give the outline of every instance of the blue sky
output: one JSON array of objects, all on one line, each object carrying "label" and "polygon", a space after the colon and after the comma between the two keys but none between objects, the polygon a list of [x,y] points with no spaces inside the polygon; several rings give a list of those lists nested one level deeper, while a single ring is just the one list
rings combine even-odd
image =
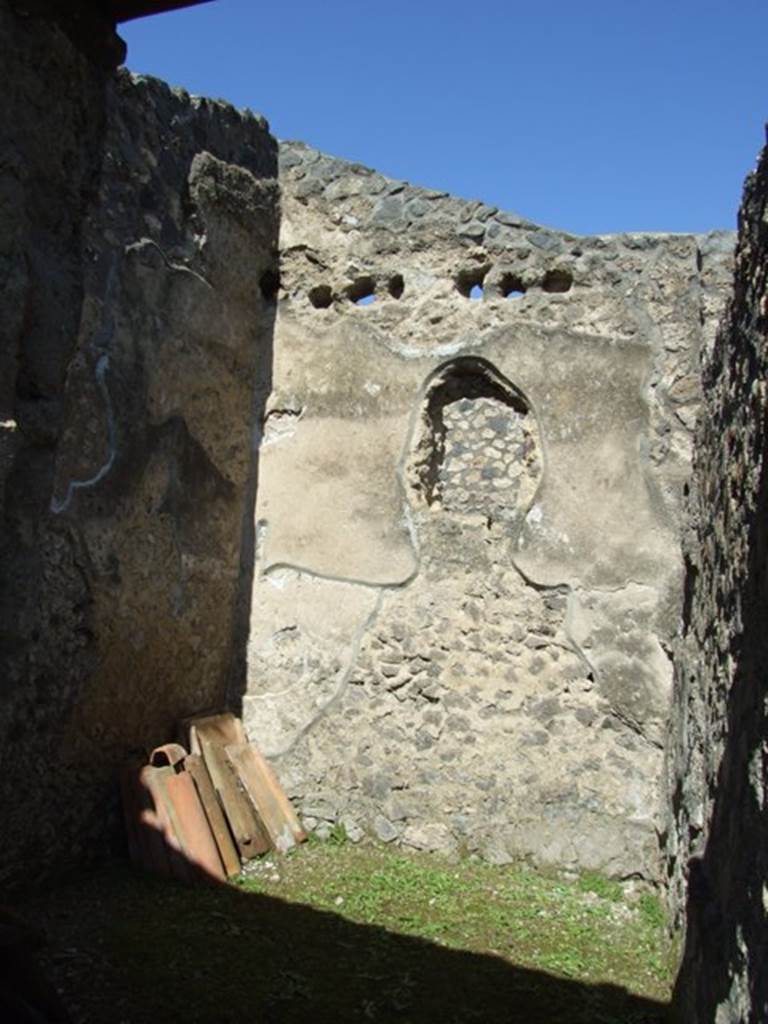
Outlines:
[{"label": "blue sky", "polygon": [[764,123],[768,118],[768,0],[666,0],[602,0],[457,3],[453,0],[393,0],[377,5],[350,2],[266,4],[258,0],[217,0],[199,7],[127,23],[119,29],[128,44],[128,66],[135,71],[157,75],[192,92],[222,98],[265,115],[278,138],[298,138],[329,153],[358,161],[392,176],[518,211],[533,220],[581,233],[633,230],[698,231],[734,226],[742,183],[765,139]]}]

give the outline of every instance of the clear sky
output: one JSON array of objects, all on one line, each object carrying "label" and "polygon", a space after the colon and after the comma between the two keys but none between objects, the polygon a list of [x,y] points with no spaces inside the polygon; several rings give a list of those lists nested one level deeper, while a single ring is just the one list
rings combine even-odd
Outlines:
[{"label": "clear sky", "polygon": [[518,211],[533,220],[581,233],[633,230],[698,231],[734,226],[742,183],[765,139],[764,123],[768,118],[768,0],[550,0],[462,2],[451,0],[391,0],[373,5],[351,0],[264,2],[260,0],[216,0],[210,4],[127,23],[119,29],[128,44],[128,66],[135,71],[154,74],[195,93],[222,98],[265,115],[278,138],[302,140],[326,152],[366,164],[389,175]]}]

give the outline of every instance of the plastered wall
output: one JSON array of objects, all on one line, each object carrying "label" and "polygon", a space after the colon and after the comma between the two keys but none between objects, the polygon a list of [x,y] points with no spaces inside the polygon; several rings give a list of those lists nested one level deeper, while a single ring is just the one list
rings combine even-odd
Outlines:
[{"label": "plastered wall", "polygon": [[293,143],[281,146],[281,268],[272,389],[265,408],[256,514],[257,547],[244,710],[247,728],[271,756],[311,826],[323,831],[339,820],[354,838],[367,833],[415,848],[476,852],[500,862],[523,854],[538,862],[656,877],[659,869],[662,753],[672,680],[670,652],[681,603],[680,495],[689,467],[701,349],[709,346],[730,263],[731,238],[645,235],[579,238],[532,224],[515,214],[406,185]]}]

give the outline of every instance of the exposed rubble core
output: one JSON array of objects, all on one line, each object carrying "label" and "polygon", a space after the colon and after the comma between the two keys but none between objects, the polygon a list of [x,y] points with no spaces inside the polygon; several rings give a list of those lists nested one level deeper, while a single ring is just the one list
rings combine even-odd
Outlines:
[{"label": "exposed rubble core", "polygon": [[764,149],[755,172],[748,178],[740,216],[734,292],[713,348],[704,365],[705,402],[697,431],[685,546],[686,580],[682,639],[677,654],[669,765],[670,812],[666,830],[671,889],[679,920],[686,928],[684,959],[675,996],[681,1019],[693,1024],[741,1022],[758,1024],[768,1019],[768,966],[766,962],[766,908],[768,904],[767,708],[768,620],[768,438],[766,434],[768,358],[768,149]]},{"label": "exposed rubble core", "polygon": [[322,831],[338,820],[356,837],[365,833],[417,848],[477,852],[498,862],[523,855],[540,862],[658,878],[662,758],[672,676],[670,653],[681,598],[680,495],[689,471],[691,433],[699,400],[698,358],[711,341],[730,268],[731,237],[645,235],[579,238],[533,224],[515,214],[408,185],[294,143],[281,145],[281,264],[274,346],[273,389],[268,401],[257,500],[257,550],[243,715],[248,728],[275,758],[282,778],[310,823]]},{"label": "exposed rubble core", "polygon": [[541,460],[535,423],[523,396],[504,383],[488,364],[465,358],[445,366],[429,384],[423,408],[420,438],[414,440],[409,476],[411,485],[428,505],[438,504],[446,512],[484,515],[489,525],[495,520],[516,520],[519,527],[535,493],[541,474]]}]

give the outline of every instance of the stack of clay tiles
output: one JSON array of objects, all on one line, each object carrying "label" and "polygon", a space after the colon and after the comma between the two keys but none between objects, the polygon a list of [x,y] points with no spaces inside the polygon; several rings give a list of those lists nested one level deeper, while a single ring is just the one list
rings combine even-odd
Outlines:
[{"label": "stack of clay tiles", "polygon": [[152,750],[147,764],[131,764],[124,769],[121,778],[122,797],[131,861],[147,870],[189,882],[204,880],[223,881],[240,873],[242,863],[273,849],[283,853],[307,838],[296,815],[268,762],[246,738],[241,721],[230,713],[216,713],[182,720],[179,729],[181,742],[165,744]]}]

